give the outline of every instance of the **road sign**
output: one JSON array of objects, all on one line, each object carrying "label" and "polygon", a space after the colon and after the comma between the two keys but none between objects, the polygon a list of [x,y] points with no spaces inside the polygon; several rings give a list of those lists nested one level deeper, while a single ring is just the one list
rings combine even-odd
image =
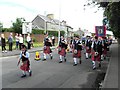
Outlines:
[{"label": "road sign", "polygon": [[30,22],[24,22],[22,25],[22,34],[25,34],[32,33],[32,23]]},{"label": "road sign", "polygon": [[107,36],[106,35],[106,27],[104,26],[95,26],[95,30],[96,36],[101,37]]}]

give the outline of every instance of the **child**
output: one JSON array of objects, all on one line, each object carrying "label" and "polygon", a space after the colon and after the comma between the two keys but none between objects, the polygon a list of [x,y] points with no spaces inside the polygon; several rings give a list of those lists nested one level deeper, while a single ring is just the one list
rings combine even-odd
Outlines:
[{"label": "child", "polygon": [[22,45],[22,47],[19,59],[18,64],[19,66],[20,61],[22,61],[22,65],[20,67],[21,71],[22,69],[23,75],[22,74],[21,78],[26,77],[26,70],[29,74],[30,77],[32,75],[32,71],[30,69],[30,63],[29,58],[29,54],[26,49],[26,46],[24,45]]}]

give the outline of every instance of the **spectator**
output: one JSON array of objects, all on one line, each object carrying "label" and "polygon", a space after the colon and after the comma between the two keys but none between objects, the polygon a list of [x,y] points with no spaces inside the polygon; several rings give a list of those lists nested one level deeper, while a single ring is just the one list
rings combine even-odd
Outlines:
[{"label": "spectator", "polygon": [[6,46],[5,48],[6,44],[6,41],[4,35],[5,34],[1,34],[1,41],[2,53],[7,52],[6,50]]},{"label": "spectator", "polygon": [[23,38],[21,34],[19,34],[19,48],[21,51],[21,47],[23,43]]},{"label": "spectator", "polygon": [[30,49],[31,47],[31,38],[29,33],[27,36],[27,48]]},{"label": "spectator", "polygon": [[9,47],[9,51],[12,51],[13,41],[13,37],[11,32],[8,38]]},{"label": "spectator", "polygon": [[16,49],[18,49],[19,41],[19,37],[17,32],[15,37],[16,41]]},{"label": "spectator", "polygon": [[52,45],[55,46],[55,38],[56,37],[52,36]]}]

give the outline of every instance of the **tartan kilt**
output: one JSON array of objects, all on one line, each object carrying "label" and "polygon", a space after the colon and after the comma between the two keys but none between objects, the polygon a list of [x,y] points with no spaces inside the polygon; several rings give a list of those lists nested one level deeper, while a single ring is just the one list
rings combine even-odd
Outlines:
[{"label": "tartan kilt", "polygon": [[95,52],[92,52],[92,58],[91,56],[92,61],[100,61],[101,59],[101,57],[99,53],[97,54],[99,55],[95,56]]},{"label": "tartan kilt", "polygon": [[50,54],[52,52],[50,48],[50,46],[46,46],[46,49],[43,48],[43,52],[46,54]]},{"label": "tartan kilt", "polygon": [[103,51],[103,55],[106,55],[107,53],[107,49],[104,49]]},{"label": "tartan kilt", "polygon": [[86,53],[91,53],[91,49],[88,49],[86,46]]},{"label": "tartan kilt", "polygon": [[74,54],[74,49],[73,51],[73,57],[78,58],[82,57],[81,56],[81,50],[77,50],[77,54]]},{"label": "tartan kilt", "polygon": [[64,56],[66,56],[66,49],[65,48],[61,48],[61,51],[58,51],[58,54]]},{"label": "tartan kilt", "polygon": [[30,70],[29,66],[30,64],[29,65],[29,60],[21,62],[23,63],[20,67],[21,70],[26,71]]}]

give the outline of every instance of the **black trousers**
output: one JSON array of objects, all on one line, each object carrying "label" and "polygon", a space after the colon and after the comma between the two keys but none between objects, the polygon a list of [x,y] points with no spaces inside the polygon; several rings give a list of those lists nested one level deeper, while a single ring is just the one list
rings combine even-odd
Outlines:
[{"label": "black trousers", "polygon": [[28,49],[32,48],[31,47],[31,43],[29,42],[27,42],[28,46]]},{"label": "black trousers", "polygon": [[21,51],[22,44],[24,43],[19,43],[19,48]]},{"label": "black trousers", "polygon": [[6,50],[6,47],[4,46],[2,46],[2,51]]},{"label": "black trousers", "polygon": [[12,50],[13,43],[9,43],[9,51],[13,51]]}]

